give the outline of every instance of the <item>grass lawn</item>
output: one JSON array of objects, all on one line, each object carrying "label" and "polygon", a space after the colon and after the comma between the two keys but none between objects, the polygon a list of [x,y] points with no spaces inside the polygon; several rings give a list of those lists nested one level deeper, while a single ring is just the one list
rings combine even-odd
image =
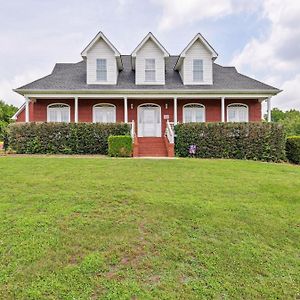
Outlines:
[{"label": "grass lawn", "polygon": [[294,299],[300,292],[299,246],[300,242],[300,168],[296,166],[245,161],[180,159],[176,160],[154,160],[124,159],[1,157],[0,162],[1,169],[0,222],[0,299],[260,299]]}]

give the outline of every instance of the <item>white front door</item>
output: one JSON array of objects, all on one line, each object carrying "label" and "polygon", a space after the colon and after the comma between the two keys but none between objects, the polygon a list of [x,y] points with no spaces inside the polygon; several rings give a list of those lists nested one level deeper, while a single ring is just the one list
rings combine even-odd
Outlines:
[{"label": "white front door", "polygon": [[151,104],[143,105],[139,107],[138,108],[138,136],[141,137],[160,137],[161,135],[161,122],[160,107],[156,105]]}]

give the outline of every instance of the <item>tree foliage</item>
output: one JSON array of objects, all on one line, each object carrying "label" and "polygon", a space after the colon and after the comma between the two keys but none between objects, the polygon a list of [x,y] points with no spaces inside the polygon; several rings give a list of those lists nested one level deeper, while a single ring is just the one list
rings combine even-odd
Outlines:
[{"label": "tree foliage", "polygon": [[277,108],[273,108],[272,111],[272,121],[284,125],[284,127],[288,136],[300,135],[300,111],[293,109],[290,110],[285,112]]},{"label": "tree foliage", "polygon": [[11,117],[16,113],[17,109],[17,107],[8,104],[1,100],[0,101],[0,140],[3,140],[5,132],[6,129],[9,123],[11,123]]}]

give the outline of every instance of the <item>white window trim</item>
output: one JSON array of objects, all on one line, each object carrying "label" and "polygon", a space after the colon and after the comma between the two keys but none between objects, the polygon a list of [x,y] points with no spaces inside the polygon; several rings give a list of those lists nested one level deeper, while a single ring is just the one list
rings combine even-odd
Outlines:
[{"label": "white window trim", "polygon": [[109,106],[114,108],[114,122],[112,123],[116,123],[116,118],[117,110],[116,105],[115,105],[111,103],[98,103],[94,105],[93,106],[92,110],[93,118],[93,123],[102,123],[100,122],[96,122],[95,119],[96,119],[95,116],[95,108],[98,106]]},{"label": "white window trim", "polygon": [[227,122],[231,122],[233,123],[236,121],[229,121],[228,118],[229,112],[228,114],[228,109],[231,107],[238,106],[242,106],[246,108],[247,110],[247,121],[245,122],[249,122],[249,106],[247,104],[241,103],[231,103],[227,105],[226,112],[226,120]]},{"label": "white window trim", "polygon": [[65,123],[70,123],[71,121],[71,108],[69,104],[63,103],[52,103],[48,105],[47,106],[47,122],[51,122],[55,123],[52,121],[50,121],[50,113],[49,108],[51,108],[51,106],[59,105],[63,105],[69,108],[69,112],[68,117],[69,118],[68,122]]},{"label": "white window trim", "polygon": [[[156,59],[154,58],[145,58],[145,82],[148,83],[156,82]],[[147,80],[147,79],[146,75],[147,71],[154,71],[154,80]],[[154,62],[154,68],[150,69],[148,69],[146,68],[147,64],[146,61],[149,60],[153,60]]]},{"label": "white window trim", "polygon": [[[193,78],[193,82],[197,83],[197,82],[201,83],[204,82],[204,60],[202,59],[193,59],[192,62],[193,66],[192,68]],[[195,68],[194,63],[196,61],[202,61],[202,79],[198,80],[195,79],[194,74],[195,71],[194,66]]]},{"label": "white window trim", "polygon": [[[96,58],[96,81],[99,82],[107,82],[108,80],[108,72],[107,59],[105,58]],[[105,72],[106,70],[106,77],[105,81],[104,79],[98,79],[98,71],[102,71],[99,69],[98,68],[98,60],[104,60],[105,62],[106,68]]]},{"label": "white window trim", "polygon": [[195,105],[200,107],[204,109],[204,114],[203,112],[204,117],[204,121],[200,123],[202,123],[206,122],[206,109],[205,105],[204,105],[200,103],[188,103],[184,105],[183,106],[182,112],[183,116],[183,123],[187,123],[185,121],[185,107],[192,105]]}]

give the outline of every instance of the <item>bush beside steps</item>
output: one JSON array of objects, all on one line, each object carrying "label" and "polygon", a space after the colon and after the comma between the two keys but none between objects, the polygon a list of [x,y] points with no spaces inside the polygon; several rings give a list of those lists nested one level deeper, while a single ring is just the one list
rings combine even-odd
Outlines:
[{"label": "bush beside steps", "polygon": [[132,144],[132,140],[131,136],[127,135],[123,136],[109,136],[108,141],[108,154],[113,157],[131,157],[133,148]]}]

